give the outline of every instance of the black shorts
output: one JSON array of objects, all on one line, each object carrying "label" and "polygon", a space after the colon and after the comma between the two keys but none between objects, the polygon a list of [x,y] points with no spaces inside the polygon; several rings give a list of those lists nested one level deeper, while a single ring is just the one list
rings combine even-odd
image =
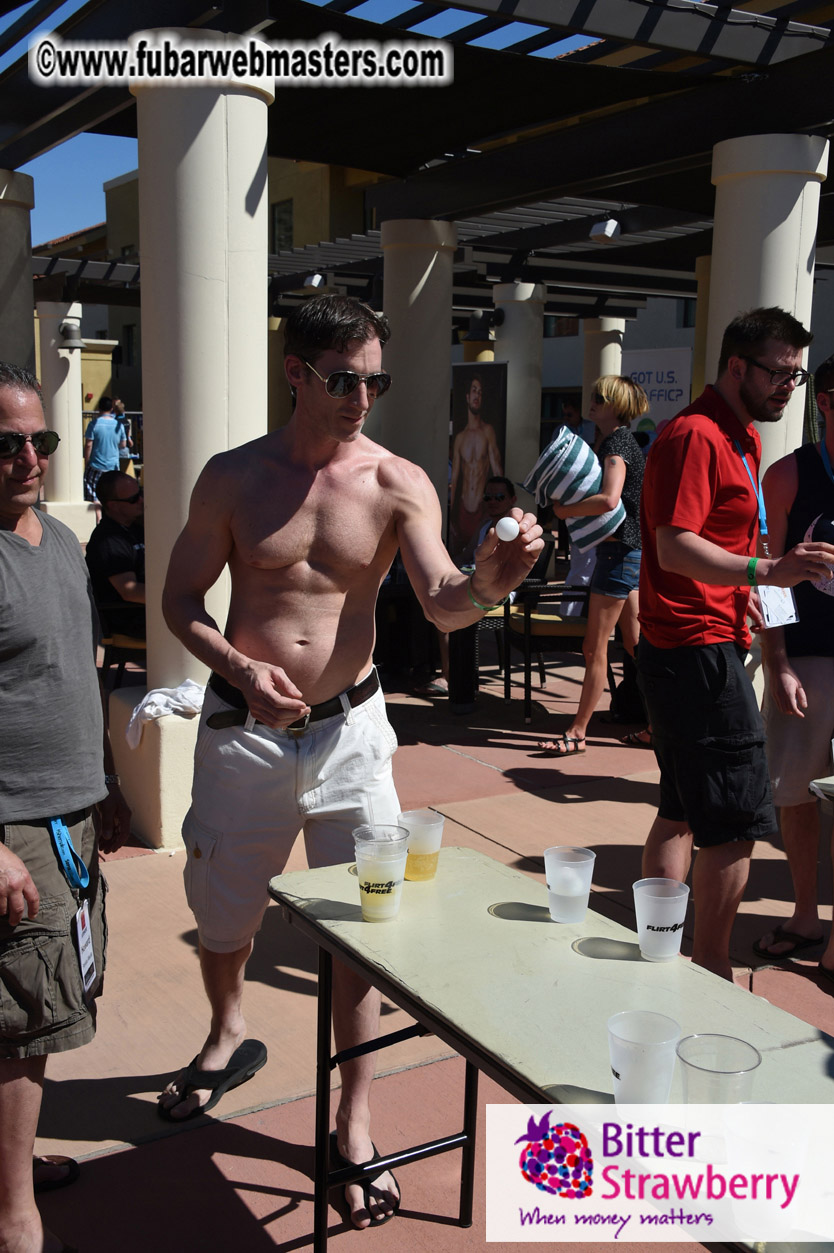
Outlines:
[{"label": "black shorts", "polygon": [[638,681],[652,728],[653,742],[661,772],[659,818],[687,822],[697,846],[712,846],[767,837],[777,829],[765,754],[765,733],[752,685],[744,671],[742,648],[733,642],[660,650],[641,637],[638,650]]}]

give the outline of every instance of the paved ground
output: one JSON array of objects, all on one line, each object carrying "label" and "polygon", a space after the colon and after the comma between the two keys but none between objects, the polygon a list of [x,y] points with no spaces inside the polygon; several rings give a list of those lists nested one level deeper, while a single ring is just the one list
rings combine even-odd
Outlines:
[{"label": "paved ground", "polygon": [[[270,1060],[252,1081],[227,1096],[212,1115],[178,1128],[158,1119],[154,1099],[165,1079],[198,1052],[207,1025],[195,954],[195,932],[181,892],[182,855],[131,849],[108,862],[111,951],[95,1044],[50,1060],[40,1132],[39,1149],[85,1158],[81,1181],[41,1199],[48,1225],[85,1253],[218,1253],[311,1248],[315,985],[315,954],[269,909],[249,967],[246,1006],[250,1034],[268,1043]],[[597,853],[592,907],[631,926],[631,882],[639,876],[641,845],[654,813],[657,774],[652,752],[618,744],[627,728],[592,722],[587,754],[569,762],[546,759],[537,752],[537,738],[565,726],[578,697],[582,669],[574,662],[549,668],[547,691],[537,694],[532,726],[524,726],[518,683],[508,706],[490,670],[473,716],[454,717],[444,699],[427,700],[386,684],[391,716],[400,738],[396,775],[403,808],[431,805],[447,817],[444,843],[475,848],[543,882],[543,849],[553,843],[588,845]],[[459,1129],[463,1064],[435,1039],[402,1044],[384,1056],[374,1094],[374,1137],[381,1147],[394,1148]],[[404,1204],[399,1219],[373,1232],[357,1233],[331,1208],[333,1250],[404,1248],[456,1253],[485,1245],[483,1143],[481,1139],[476,1184],[475,1226],[465,1231],[454,1225],[456,1155],[443,1155],[400,1171]],[[759,847],[733,942],[738,982],[824,1031],[834,1034],[834,996],[816,984],[811,960],[752,972],[750,943],[765,931],[771,918],[789,913],[790,883],[782,853],[768,842]],[[479,1103],[509,1100],[499,1088],[482,1079]],[[388,1005],[385,1030],[407,1023],[403,1013]],[[831,873],[825,861],[826,917],[831,918]],[[303,866],[303,854],[295,849],[290,869]]]}]

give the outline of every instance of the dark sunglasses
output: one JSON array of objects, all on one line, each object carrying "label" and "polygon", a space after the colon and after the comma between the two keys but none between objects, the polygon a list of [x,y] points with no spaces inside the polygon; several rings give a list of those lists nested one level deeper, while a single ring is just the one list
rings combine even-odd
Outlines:
[{"label": "dark sunglasses", "polygon": [[604,396],[598,391],[593,393],[593,402],[597,405],[604,405],[607,403]]},{"label": "dark sunglasses", "polygon": [[493,494],[487,494],[485,493],[483,497],[483,502],[490,502],[494,501],[499,502],[503,501],[507,498],[505,493]]},{"label": "dark sunglasses", "polygon": [[127,503],[132,505],[137,503],[143,496],[143,488],[139,488],[134,494],[129,497],[115,498],[113,499],[112,503]]},{"label": "dark sunglasses", "polygon": [[333,398],[340,399],[349,395],[364,381],[369,398],[376,399],[383,395],[389,388],[391,384],[391,376],[385,372],[381,372],[369,374],[361,374],[348,370],[338,370],[331,373],[325,378],[309,363],[304,360],[304,364],[324,383],[327,394]]},{"label": "dark sunglasses", "polygon": [[777,387],[784,386],[791,382],[797,387],[805,385],[811,376],[809,372],[803,369],[799,369],[792,371],[770,368],[749,356],[742,355],[742,359],[769,374],[773,386]]},{"label": "dark sunglasses", "polygon": [[6,432],[0,433],[0,458],[6,459],[18,456],[28,440],[31,444],[39,456],[49,456],[56,450],[60,442],[60,438],[56,431],[44,430],[30,435],[17,432]]}]

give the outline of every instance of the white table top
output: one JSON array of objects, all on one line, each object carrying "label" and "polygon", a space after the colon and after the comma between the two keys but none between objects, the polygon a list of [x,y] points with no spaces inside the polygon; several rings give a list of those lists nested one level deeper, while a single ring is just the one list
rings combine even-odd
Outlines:
[{"label": "white table top", "polygon": [[[667,963],[649,963],[640,958],[635,933],[589,910],[583,924],[556,924],[549,917],[545,886],[470,849],[443,848],[436,878],[428,883],[404,883],[400,915],[388,923],[363,923],[354,867],[345,865],[288,873],[271,880],[270,893],[313,928],[318,943],[347,950],[378,976],[450,1028],[449,1044],[471,1042],[495,1061],[498,1069],[539,1093],[535,1100],[612,1101],[606,1025],[609,1016],[624,1009],[653,1009],[671,1016],[681,1025],[682,1033],[713,1032],[742,1037],[764,1054],[753,1093],[756,1101],[834,1103],[834,1041],[806,1023],[680,957]],[[678,1073],[670,1100],[682,1100]]]}]

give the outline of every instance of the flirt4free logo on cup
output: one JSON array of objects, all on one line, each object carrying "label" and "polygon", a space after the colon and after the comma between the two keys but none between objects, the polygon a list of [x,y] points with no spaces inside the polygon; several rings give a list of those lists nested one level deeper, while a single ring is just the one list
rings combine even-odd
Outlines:
[{"label": "flirt4free logo on cup", "polygon": [[834,1241],[834,1123],[831,1106],[761,1104],[707,1105],[617,1105],[608,1103],[567,1106],[487,1105],[486,1229],[488,1242],[674,1242],[689,1243],[787,1241],[792,1243]]}]

